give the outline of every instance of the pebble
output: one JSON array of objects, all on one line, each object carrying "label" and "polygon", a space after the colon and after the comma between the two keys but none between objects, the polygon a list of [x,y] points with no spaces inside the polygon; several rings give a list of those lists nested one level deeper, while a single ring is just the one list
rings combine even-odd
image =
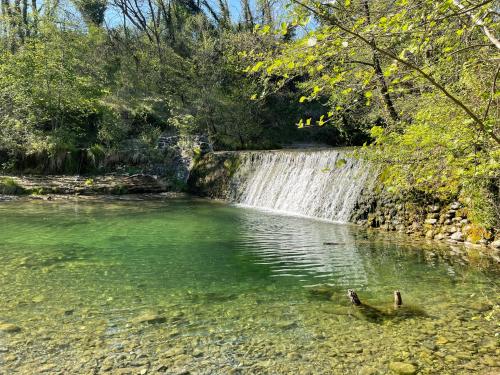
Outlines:
[{"label": "pebble", "polygon": [[18,326],[14,324],[8,323],[0,323],[0,330],[1,332],[10,333],[15,333],[21,331],[21,328]]},{"label": "pebble", "polygon": [[3,358],[5,362],[12,362],[17,360],[17,356],[13,354],[9,354],[9,355],[4,356],[4,358]]},{"label": "pebble", "polygon": [[45,297],[41,295],[39,296],[37,296],[33,297],[32,302],[35,303],[40,303],[44,301],[45,299]]},{"label": "pebble", "polygon": [[395,373],[397,374],[406,375],[411,375],[416,373],[417,369],[413,364],[401,362],[391,362],[389,365],[389,369]]},{"label": "pebble", "polygon": [[444,345],[448,343],[449,341],[448,339],[442,336],[438,336],[436,340],[436,344],[439,345]]},{"label": "pebble", "polygon": [[445,361],[448,362],[452,363],[458,361],[458,358],[454,357],[456,356],[450,355],[446,355],[445,357]]},{"label": "pebble", "polygon": [[106,357],[108,358],[105,358],[101,365],[101,370],[106,371],[108,371],[112,369],[114,365],[114,359],[110,357]]}]

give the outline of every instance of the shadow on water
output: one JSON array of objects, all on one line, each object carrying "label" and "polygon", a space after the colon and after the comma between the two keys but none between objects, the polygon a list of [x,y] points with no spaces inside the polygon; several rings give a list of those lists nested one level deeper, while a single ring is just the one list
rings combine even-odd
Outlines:
[{"label": "shadow on water", "polygon": [[319,285],[308,288],[308,295],[311,300],[318,300],[329,301],[336,304],[330,312],[336,315],[345,315],[360,320],[364,320],[372,323],[381,324],[387,321],[397,322],[401,322],[406,319],[421,318],[428,318],[429,316],[426,311],[419,307],[411,305],[396,306],[388,304],[385,308],[376,307],[369,304],[363,303],[359,306],[349,305],[346,299],[344,289],[333,287],[329,285]]},{"label": "shadow on water", "polygon": [[354,310],[353,316],[360,319],[368,321],[372,323],[381,324],[387,321],[400,322],[412,318],[425,318],[429,315],[422,309],[415,306],[404,306],[389,308],[383,310],[376,307],[365,304],[360,305],[362,306],[352,306],[352,310]]}]

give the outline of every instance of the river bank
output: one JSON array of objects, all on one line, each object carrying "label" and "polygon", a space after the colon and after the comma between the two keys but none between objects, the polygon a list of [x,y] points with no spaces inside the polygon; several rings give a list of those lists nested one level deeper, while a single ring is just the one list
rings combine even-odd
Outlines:
[{"label": "river bank", "polygon": [[87,195],[106,194],[115,195],[132,194],[159,193],[171,191],[180,191],[179,187],[170,180],[166,178],[153,175],[141,174],[128,175],[108,174],[107,175],[87,176],[52,175],[44,176],[0,176],[0,194],[6,196],[30,196],[34,197],[39,196],[66,195]]}]

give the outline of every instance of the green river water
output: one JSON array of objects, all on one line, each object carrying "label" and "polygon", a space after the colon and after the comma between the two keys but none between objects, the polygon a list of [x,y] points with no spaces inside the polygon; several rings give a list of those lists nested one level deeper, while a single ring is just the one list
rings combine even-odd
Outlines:
[{"label": "green river water", "polygon": [[[446,249],[369,232],[357,227],[275,214],[186,197],[178,198],[84,201],[17,201],[0,203],[0,374],[156,374],[364,374],[409,373],[434,374],[499,374],[499,302],[498,268],[472,253],[469,264],[459,255],[449,256]],[[351,306],[345,294],[352,287],[369,307],[359,308]],[[396,310],[392,303],[394,289],[401,290],[404,306]]]}]

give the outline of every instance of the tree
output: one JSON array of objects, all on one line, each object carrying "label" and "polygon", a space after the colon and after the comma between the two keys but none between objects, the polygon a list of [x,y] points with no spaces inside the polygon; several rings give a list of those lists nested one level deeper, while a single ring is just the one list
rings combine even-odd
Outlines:
[{"label": "tree", "polygon": [[[245,70],[266,85],[265,93],[286,87],[289,82],[297,82],[303,93],[299,101],[305,103],[317,101],[326,107],[323,114],[304,118],[297,123],[299,127],[334,125],[342,128],[346,118],[356,121],[371,119],[372,146],[365,155],[385,166],[384,178],[389,187],[406,191],[419,191],[446,199],[461,193],[471,206],[480,200],[471,191],[481,191],[482,201],[479,211],[492,213],[484,222],[491,223],[498,219],[486,206],[498,206],[498,196],[500,129],[498,120],[499,100],[497,85],[499,70],[495,32],[498,19],[490,1],[469,1],[466,6],[451,0],[443,2],[423,1],[416,3],[405,1],[337,1],[326,3],[315,1],[292,0],[291,22],[281,28],[263,29],[259,32],[275,35],[273,46],[264,54],[252,54],[253,61]],[[303,37],[283,44],[282,36],[290,26],[304,27]],[[306,29],[310,19],[314,20],[313,28]]]}]

